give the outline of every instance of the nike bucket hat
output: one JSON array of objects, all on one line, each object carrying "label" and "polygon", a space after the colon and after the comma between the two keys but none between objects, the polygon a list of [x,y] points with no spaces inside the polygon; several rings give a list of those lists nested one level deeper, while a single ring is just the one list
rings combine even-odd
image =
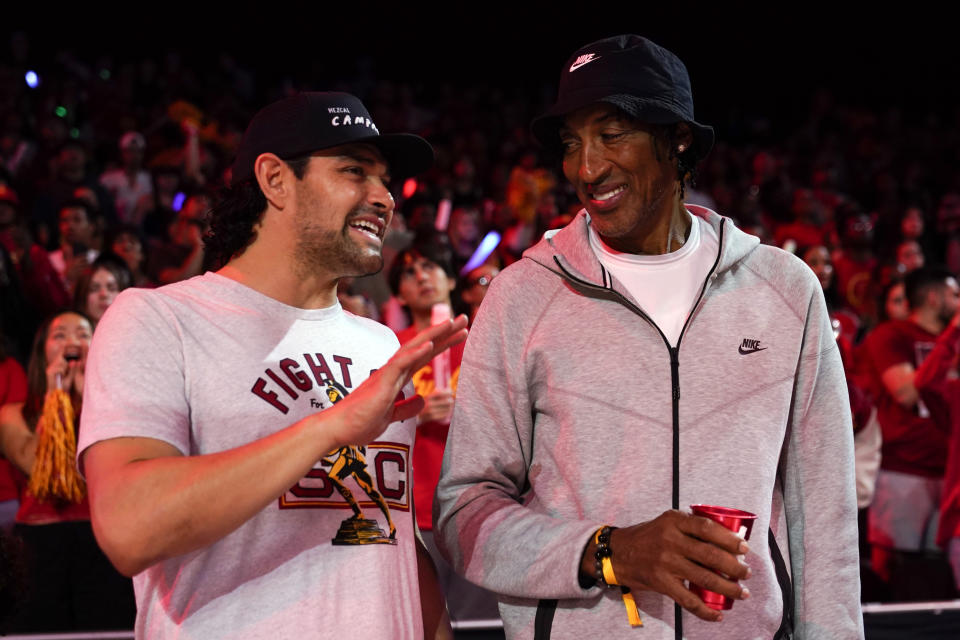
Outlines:
[{"label": "nike bucket hat", "polygon": [[714,144],[714,128],[695,121],[691,87],[687,69],[675,54],[639,35],[620,35],[592,43],[580,48],[571,56],[562,69],[556,103],[547,111],[532,122],[531,131],[537,141],[546,149],[558,151],[560,142],[558,132],[565,115],[596,102],[610,103],[640,121],[653,124],[689,123],[694,137],[691,151],[698,160],[705,157]]},{"label": "nike bucket hat", "polygon": [[381,134],[361,101],[353,95],[340,92],[302,92],[273,103],[260,110],[252,119],[241,141],[236,158],[232,166],[232,183],[237,183],[253,175],[254,163],[259,155],[270,152],[285,160],[320,150],[351,143],[369,143],[378,148],[386,159],[391,175],[396,178],[410,177],[429,169],[433,162],[434,152],[430,144],[419,136],[405,133]]}]

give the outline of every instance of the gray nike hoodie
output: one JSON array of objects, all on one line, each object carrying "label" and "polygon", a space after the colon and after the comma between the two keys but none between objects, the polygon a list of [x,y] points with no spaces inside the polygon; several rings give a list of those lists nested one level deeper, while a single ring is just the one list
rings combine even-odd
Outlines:
[{"label": "gray nike hoodie", "polygon": [[653,519],[666,510],[701,503],[737,507],[757,514],[746,562],[751,566],[750,599],[736,602],[720,623],[707,623],[683,611],[683,637],[697,639],[862,638],[851,419],[843,370],[818,281],[810,269],[793,255],[763,244],[712,211],[691,205],[687,208],[713,225],[720,238],[720,253],[674,350],[617,280],[604,270],[589,246],[585,211],[564,229],[548,235],[493,281],[468,340],[461,369],[455,409],[434,506],[435,532],[440,547],[459,573],[498,594],[507,638],[615,638],[674,639],[676,620],[674,601],[650,590],[634,593],[645,626],[631,629],[618,591],[584,587],[578,581],[579,560],[590,536],[602,525],[628,526]]}]

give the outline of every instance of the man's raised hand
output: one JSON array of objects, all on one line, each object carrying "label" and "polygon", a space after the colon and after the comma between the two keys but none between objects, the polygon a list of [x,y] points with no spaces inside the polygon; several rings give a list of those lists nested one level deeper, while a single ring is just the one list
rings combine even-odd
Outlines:
[{"label": "man's raised hand", "polygon": [[398,395],[414,373],[443,351],[465,340],[467,335],[467,317],[463,315],[426,329],[401,347],[394,356],[354,391],[341,401],[320,414],[324,421],[331,420],[336,440],[342,445],[362,445],[376,438],[392,422],[404,420],[416,416],[424,406],[423,398],[417,395],[398,400]]}]

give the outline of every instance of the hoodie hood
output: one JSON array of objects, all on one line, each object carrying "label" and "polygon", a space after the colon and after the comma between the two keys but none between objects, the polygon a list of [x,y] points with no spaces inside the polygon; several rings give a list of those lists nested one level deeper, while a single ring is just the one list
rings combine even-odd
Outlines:
[{"label": "hoodie hood", "polygon": [[[605,276],[600,263],[589,244],[588,235],[589,218],[584,208],[578,214],[571,223],[561,229],[547,231],[539,242],[523,253],[523,258],[530,259],[564,277],[571,275],[599,286],[605,286]],[[759,239],[738,229],[731,220],[707,208],[698,205],[686,204],[686,208],[692,215],[702,218],[713,226],[721,240],[720,257],[715,273],[721,274],[749,255],[760,243]]]}]

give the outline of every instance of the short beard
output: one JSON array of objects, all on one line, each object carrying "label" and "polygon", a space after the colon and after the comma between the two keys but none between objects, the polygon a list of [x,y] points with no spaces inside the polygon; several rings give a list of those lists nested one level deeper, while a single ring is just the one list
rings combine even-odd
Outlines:
[{"label": "short beard", "polygon": [[[349,239],[348,225],[339,231],[317,230],[305,216],[297,222],[300,229],[296,244],[294,258],[297,276],[304,278],[309,277],[323,271],[333,274],[336,278],[349,277],[360,277],[378,273],[383,267],[384,263],[382,253],[370,254],[363,251]],[[361,213],[361,208],[356,208],[346,217],[347,223]]]}]

